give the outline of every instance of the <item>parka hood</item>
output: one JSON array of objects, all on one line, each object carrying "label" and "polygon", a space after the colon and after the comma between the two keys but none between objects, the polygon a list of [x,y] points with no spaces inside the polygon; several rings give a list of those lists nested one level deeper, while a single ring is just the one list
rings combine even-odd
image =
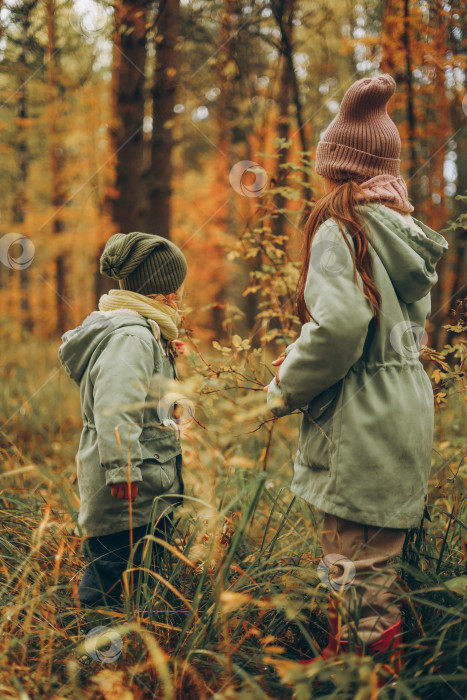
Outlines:
[{"label": "parka hood", "polygon": [[136,312],[129,310],[115,312],[104,312],[94,311],[86,317],[80,326],[66,332],[62,336],[62,343],[58,352],[59,359],[67,374],[79,385],[82,377],[94,353],[100,354],[114,331],[120,328],[139,326],[149,327],[146,319]]},{"label": "parka hood", "polygon": [[381,260],[389,276],[398,296],[406,303],[412,303],[426,296],[437,281],[436,264],[448,248],[448,244],[444,237],[413,217],[412,218],[416,225],[421,228],[425,236],[388,207],[378,204],[357,205],[356,210],[361,212],[361,217],[371,225],[370,240],[374,249]]}]

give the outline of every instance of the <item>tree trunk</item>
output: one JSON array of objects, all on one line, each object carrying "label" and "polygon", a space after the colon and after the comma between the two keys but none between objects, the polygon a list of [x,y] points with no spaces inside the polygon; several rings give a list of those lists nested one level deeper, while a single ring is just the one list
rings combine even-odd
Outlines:
[{"label": "tree trunk", "polygon": [[[276,17],[280,28],[282,40],[281,47],[279,89],[277,100],[278,106],[277,137],[285,141],[289,139],[290,133],[290,123],[289,108],[292,98],[294,80],[292,74],[294,73],[292,55],[291,55],[293,19],[295,0],[283,0],[280,4],[280,17]],[[288,160],[289,146],[280,149],[275,176],[275,187],[280,187],[284,185],[286,171],[280,166]],[[282,236],[284,232],[285,216],[279,212],[272,223],[275,236]],[[276,210],[281,210],[286,206],[287,200],[279,193],[274,196]]]},{"label": "tree trunk", "polygon": [[[28,116],[27,104],[26,79],[27,67],[26,54],[30,24],[30,6],[24,2],[21,26],[21,49],[18,61],[18,80],[17,125],[18,141],[16,150],[18,171],[15,194],[13,204],[13,223],[21,225],[20,230],[24,235],[23,226],[26,212],[27,200],[28,152],[26,132],[24,124]],[[28,330],[32,330],[33,323],[30,315],[29,288],[30,269],[27,267],[13,273],[19,275],[20,280],[21,310],[21,325]]]},{"label": "tree trunk", "polygon": [[[309,147],[306,136],[298,81],[293,60],[293,22],[295,7],[295,0],[278,0],[272,7],[279,29],[281,37],[281,52],[287,62],[290,92],[295,106],[296,118],[302,150],[305,152],[309,150]],[[303,173],[304,181],[308,183],[308,175]]]},{"label": "tree trunk", "polygon": [[[445,72],[440,62],[446,57],[446,41],[445,37],[447,32],[442,4],[439,0],[433,3],[431,21],[433,34],[431,44],[432,50],[437,59],[434,68],[435,73],[432,115],[434,122],[433,136],[430,144],[431,158],[429,196],[432,200],[430,208],[430,225],[436,230],[446,227],[449,217],[444,188],[444,170],[446,150],[445,146],[452,131],[449,116],[449,106]],[[448,332],[443,326],[448,324],[456,293],[455,282],[457,236],[460,230],[448,232],[449,249],[437,264],[438,282],[432,290],[432,336],[431,343],[439,352],[447,342]]]},{"label": "tree trunk", "polygon": [[[46,8],[47,14],[48,43],[47,50],[47,74],[48,102],[50,118],[50,129],[49,133],[50,143],[51,191],[51,200],[53,209],[52,230],[54,234],[59,235],[63,229],[60,213],[65,201],[62,176],[63,162],[63,150],[60,145],[57,121],[58,113],[56,96],[57,88],[57,58],[55,32],[56,10],[55,0],[47,0]],[[66,301],[65,295],[66,287],[66,262],[64,253],[60,253],[55,260],[55,271],[57,324],[56,329],[59,334],[64,332],[67,324]]]},{"label": "tree trunk", "polygon": [[406,136],[403,142],[403,157],[407,159],[407,183],[409,195],[417,209],[421,202],[419,185],[414,180],[418,164],[417,153],[417,140],[414,98],[413,67],[414,38],[411,26],[410,0],[389,0],[385,5],[382,23],[382,53],[381,70],[392,75],[398,85],[405,86],[405,104],[401,106],[401,111],[405,112],[405,116],[407,127]]},{"label": "tree trunk", "polygon": [[416,194],[418,188],[414,186],[413,178],[415,174],[417,166],[415,125],[414,102],[412,67],[411,38],[410,15],[410,0],[404,0],[404,25],[403,40],[405,52],[405,59],[406,71],[405,80],[407,88],[407,102],[406,109],[408,129],[407,130],[407,145],[409,157],[409,165],[408,169],[409,179],[408,183],[409,187],[409,194],[416,205]]},{"label": "tree trunk", "polygon": [[146,231],[165,237],[170,239],[172,177],[173,173],[172,161],[174,108],[179,77],[179,58],[176,45],[180,30],[180,0],[161,0],[157,26],[156,51],[156,64],[152,96],[152,112],[153,120],[151,144],[151,161],[147,176],[147,198]]},{"label": "tree trunk", "polygon": [[[217,186],[225,186],[227,202],[216,218],[218,228],[229,233],[233,233],[235,220],[234,194],[230,185],[229,174],[237,159],[234,152],[234,132],[236,128],[235,94],[239,76],[237,58],[237,29],[241,21],[241,0],[225,0],[221,22],[221,28],[216,66],[218,79],[221,89],[218,102],[217,117],[217,130],[218,134],[217,145],[219,156]],[[218,339],[223,337],[222,319],[224,315],[223,308],[230,301],[236,302],[233,281],[225,262],[223,246],[217,245],[215,252],[216,257],[219,261],[219,279],[224,281],[215,295],[215,305],[212,311],[212,325]]]},{"label": "tree trunk", "polygon": [[[456,249],[455,260],[455,267],[453,287],[453,298],[451,302],[451,308],[457,310],[453,320],[453,325],[467,313],[466,305],[467,301],[467,227],[464,223],[464,227],[459,227],[455,232],[456,242],[451,244]],[[457,172],[457,195],[467,196],[467,160],[464,155],[467,151],[467,130],[463,127],[465,120],[465,116],[462,111],[458,109],[458,103],[454,100],[451,106],[451,121],[453,132],[457,134],[455,138],[457,158],[456,162]],[[466,202],[462,200],[453,201],[453,219],[465,213]],[[454,339],[459,336],[449,332],[447,342],[453,344]]]},{"label": "tree trunk", "polygon": [[93,110],[90,110],[89,136],[90,142],[90,174],[89,176],[94,199],[94,204],[99,216],[99,229],[102,225],[102,232],[99,230],[97,245],[97,255],[94,264],[94,286],[95,306],[97,308],[100,297],[118,284],[115,280],[100,273],[100,259],[107,239],[115,232],[112,220],[112,212],[111,201],[102,190],[99,174],[100,168],[97,156],[98,148],[96,136],[98,127],[94,115]]},{"label": "tree trunk", "polygon": [[149,2],[145,0],[117,0],[115,4],[115,26],[114,30],[112,99],[113,105],[113,123],[110,130],[113,153],[116,159],[115,193],[112,199],[113,218],[119,231],[124,233],[144,229],[145,192],[142,182],[143,146],[144,93],[146,57],[146,21]]}]

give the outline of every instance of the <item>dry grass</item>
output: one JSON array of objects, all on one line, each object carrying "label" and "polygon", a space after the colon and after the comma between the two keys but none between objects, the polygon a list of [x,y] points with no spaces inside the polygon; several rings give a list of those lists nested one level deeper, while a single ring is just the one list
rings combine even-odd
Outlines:
[{"label": "dry grass", "polygon": [[[296,419],[282,420],[269,437],[270,424],[255,432],[257,407],[264,398],[257,392],[221,392],[205,395],[198,425],[186,432],[184,470],[189,498],[178,512],[173,550],[167,551],[161,579],[148,572],[137,579],[121,610],[82,611],[75,592],[84,564],[72,526],[79,506],[73,461],[80,429],[78,390],[57,367],[57,343],[25,340],[2,348],[7,379],[2,385],[0,532],[1,591],[0,690],[1,698],[101,698],[110,699],[175,698],[358,698],[371,698],[378,669],[370,658],[350,655],[341,662],[314,667],[322,683],[313,686],[306,669],[295,662],[326,642],[327,593],[317,577],[319,515],[290,494],[291,459],[296,442]],[[452,397],[438,416],[430,493],[431,522],[412,534],[402,566],[401,594],[405,612],[405,665],[400,679],[390,675],[380,698],[464,698],[467,683],[462,656],[466,626],[462,548],[462,496],[465,480],[465,411],[454,390]],[[99,625],[112,629],[118,647],[93,651],[85,647],[86,635]],[[243,399],[246,419],[234,422]],[[262,469],[270,436],[266,472]]]}]

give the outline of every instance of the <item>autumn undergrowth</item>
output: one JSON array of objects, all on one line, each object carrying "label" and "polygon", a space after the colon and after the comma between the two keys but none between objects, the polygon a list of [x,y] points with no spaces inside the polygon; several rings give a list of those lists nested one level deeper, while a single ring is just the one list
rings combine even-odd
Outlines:
[{"label": "autumn undergrowth", "polygon": [[[232,304],[224,307],[224,337],[209,347],[199,344],[188,313],[185,356],[180,364],[181,380],[175,390],[190,398],[192,408],[181,422],[186,492],[184,505],[177,509],[172,535],[159,568],[127,569],[127,592],[119,609],[82,610],[76,592],[85,563],[74,529],[79,505],[74,461],[81,427],[78,390],[57,364],[58,339],[14,338],[5,322],[0,343],[6,380],[0,385],[0,606],[0,696],[6,698],[193,698],[357,698],[400,698],[429,700],[464,697],[467,689],[465,662],[466,633],[465,514],[466,451],[465,422],[465,328],[461,320],[449,329],[451,342],[441,353],[425,348],[423,359],[435,390],[436,418],[427,517],[408,537],[399,565],[399,590],[404,622],[403,669],[399,676],[389,661],[352,654],[306,667],[296,661],[315,656],[327,641],[329,590],[319,577],[321,514],[289,491],[298,434],[298,414],[274,421],[265,404],[264,385],[270,381],[272,354],[296,337],[298,326],[287,292],[296,280],[296,265],[284,261],[284,242],[274,228],[276,190],[267,196],[239,239],[224,244],[254,262],[247,296],[255,296],[258,325],[248,337],[241,337],[242,310]],[[148,536],[146,564],[150,562],[153,540]],[[387,681],[377,694],[378,674]],[[95,632],[104,627],[97,646]]]},{"label": "autumn undergrowth", "polygon": [[[35,349],[42,356],[33,379],[28,372],[30,348],[3,350],[11,363],[14,391],[2,385],[2,433],[1,546],[1,590],[0,685],[2,697],[136,697],[274,697],[370,697],[378,668],[370,658],[350,655],[340,662],[312,667],[320,686],[312,685],[311,671],[295,662],[314,655],[326,642],[328,588],[318,578],[320,514],[288,491],[297,427],[295,416],[256,429],[261,420],[268,421],[263,395],[245,388],[232,392],[215,390],[224,370],[233,359],[219,351],[208,361],[210,377],[199,374],[197,419],[184,431],[184,469],[188,498],[176,514],[171,549],[167,549],[159,576],[150,571],[134,573],[133,587],[128,573],[129,594],[120,610],[81,611],[75,591],[85,563],[73,527],[79,505],[74,477],[74,457],[79,429],[78,392],[55,371],[56,342],[45,342]],[[465,680],[461,654],[465,643],[465,584],[462,550],[465,516],[461,510],[465,475],[465,439],[462,435],[463,405],[454,387],[447,387],[437,417],[429,500],[430,519],[409,538],[401,565],[400,594],[404,609],[404,670],[398,678],[387,667],[387,684],[379,697],[434,698],[457,697]],[[88,653],[85,646],[86,634],[100,626],[106,627],[121,640],[121,651],[114,661]],[[261,355],[255,359],[238,343],[235,366],[242,375],[228,381],[253,386],[264,369]],[[44,383],[44,395],[15,412],[19,396],[30,396]],[[200,369],[202,362],[193,349],[186,362]],[[239,394],[243,393],[245,411],[238,415]],[[21,435],[21,441],[8,442],[11,434]]]}]

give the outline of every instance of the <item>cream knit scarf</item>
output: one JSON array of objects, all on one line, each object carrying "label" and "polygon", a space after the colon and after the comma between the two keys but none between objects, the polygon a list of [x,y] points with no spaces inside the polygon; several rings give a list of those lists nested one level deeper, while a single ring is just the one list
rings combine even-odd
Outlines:
[{"label": "cream knit scarf", "polygon": [[128,309],[134,311],[151,320],[157,323],[163,336],[168,340],[175,340],[178,336],[178,328],[180,321],[180,317],[178,311],[170,306],[159,301],[151,299],[146,296],[129,290],[117,289],[111,289],[108,294],[102,295],[99,300],[98,307],[100,311],[108,311],[120,309]]}]

